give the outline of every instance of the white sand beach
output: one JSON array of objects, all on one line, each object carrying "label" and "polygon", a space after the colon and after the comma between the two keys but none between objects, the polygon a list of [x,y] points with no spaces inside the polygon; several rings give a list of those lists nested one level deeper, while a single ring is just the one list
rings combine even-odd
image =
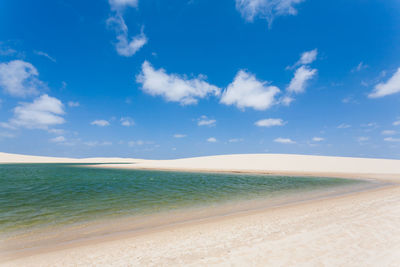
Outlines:
[{"label": "white sand beach", "polygon": [[[101,239],[69,244],[53,250],[43,250],[33,254],[22,255],[12,260],[0,261],[2,266],[162,266],[187,265],[202,266],[206,265],[253,266],[400,266],[400,160],[395,160],[272,154],[230,155],[171,160],[103,159],[76,159],[24,156],[0,153],[0,163],[48,163],[53,162],[62,163],[110,163],[99,167],[197,171],[254,172],[258,173],[365,178],[392,183],[384,187],[345,195],[290,204],[283,206],[230,214],[229,215],[165,226],[138,233],[129,233],[105,240]],[[128,162],[133,164],[111,164],[117,162]]]}]

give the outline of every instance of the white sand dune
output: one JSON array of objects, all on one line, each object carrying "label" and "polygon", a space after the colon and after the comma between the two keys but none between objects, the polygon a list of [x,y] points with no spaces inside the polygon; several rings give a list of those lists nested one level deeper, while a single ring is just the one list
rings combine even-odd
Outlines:
[{"label": "white sand dune", "polygon": [[[360,158],[319,156],[284,154],[241,154],[212,156],[189,158],[170,160],[150,160],[127,158],[85,158],[81,159],[73,158],[65,158],[32,156],[4,153],[0,153],[0,163],[107,163],[97,167],[115,168],[138,169],[176,170],[189,171],[212,171],[269,173],[274,174],[282,174],[333,175],[347,177],[374,177],[378,179],[386,177],[398,177],[400,173],[400,160]],[[112,164],[114,163],[129,163],[127,164]]]},{"label": "white sand dune", "polygon": [[400,266],[400,161],[396,160],[288,155],[262,154],[217,156],[172,160],[102,159],[67,159],[24,156],[0,153],[0,163],[13,162],[129,162],[133,164],[108,164],[103,166],[115,168],[164,169],[173,170],[222,171],[255,172],[277,174],[320,175],[350,177],[371,178],[382,181],[389,181],[393,184],[383,188],[324,199],[292,204],[285,206],[241,213],[198,221],[172,225],[135,235],[118,236],[115,240],[101,241],[93,241],[77,246],[70,244],[62,249],[54,251],[47,251],[5,262],[0,263],[5,266],[173,266],[180,265],[204,266],[212,265],[235,266]]},{"label": "white sand dune", "polygon": [[127,163],[138,162],[143,161],[139,159],[123,158],[103,158],[99,157],[93,158],[74,158],[54,157],[38,156],[26,155],[6,153],[0,152],[0,164],[11,163]]}]

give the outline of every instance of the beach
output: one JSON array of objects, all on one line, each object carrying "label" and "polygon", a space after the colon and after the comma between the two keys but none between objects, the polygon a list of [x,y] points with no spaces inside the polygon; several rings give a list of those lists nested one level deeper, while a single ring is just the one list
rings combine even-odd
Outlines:
[{"label": "beach", "polygon": [[[327,157],[294,155],[257,154],[259,155],[233,155],[161,161],[128,159],[101,159],[97,162],[110,164],[91,166],[97,168],[121,168],[166,170],[259,173],[274,175],[282,174],[352,178],[383,182],[384,186],[344,194],[293,202],[272,207],[251,209],[195,220],[184,221],[138,231],[128,232],[62,244],[53,248],[37,249],[33,253],[25,252],[12,259],[3,260],[0,265],[9,266],[69,266],[73,265],[86,266],[135,266],[206,265],[263,266],[267,265],[278,266],[398,266],[400,262],[400,161],[396,160]],[[7,163],[51,162],[78,163],[96,163],[96,159],[59,159],[12,155],[1,153],[0,162]],[[112,164],[125,162],[133,164]]]}]

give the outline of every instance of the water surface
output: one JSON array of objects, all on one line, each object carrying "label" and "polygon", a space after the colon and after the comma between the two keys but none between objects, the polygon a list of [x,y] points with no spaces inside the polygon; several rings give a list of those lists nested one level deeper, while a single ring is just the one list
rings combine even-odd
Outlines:
[{"label": "water surface", "polygon": [[361,181],[335,178],[272,176],[237,174],[175,172],[160,171],[127,170],[92,168],[78,165],[64,164],[6,164],[0,166],[0,233],[16,231],[26,231],[39,227],[70,224],[106,218],[126,216],[137,216],[186,208],[213,205],[235,201],[248,200],[262,198],[270,198],[281,195],[302,193],[315,190],[328,189],[361,183]]}]

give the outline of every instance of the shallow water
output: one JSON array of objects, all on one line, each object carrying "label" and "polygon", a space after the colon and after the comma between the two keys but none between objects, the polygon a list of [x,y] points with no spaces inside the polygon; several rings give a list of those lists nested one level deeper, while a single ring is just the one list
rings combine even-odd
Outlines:
[{"label": "shallow water", "polygon": [[235,201],[272,198],[278,196],[359,184],[364,182],[357,180],[331,178],[272,176],[237,174],[174,172],[134,170],[103,169],[67,164],[7,164],[0,166],[0,233],[19,231],[27,231],[39,227],[71,224],[107,218],[151,214],[185,208],[204,206]]}]

